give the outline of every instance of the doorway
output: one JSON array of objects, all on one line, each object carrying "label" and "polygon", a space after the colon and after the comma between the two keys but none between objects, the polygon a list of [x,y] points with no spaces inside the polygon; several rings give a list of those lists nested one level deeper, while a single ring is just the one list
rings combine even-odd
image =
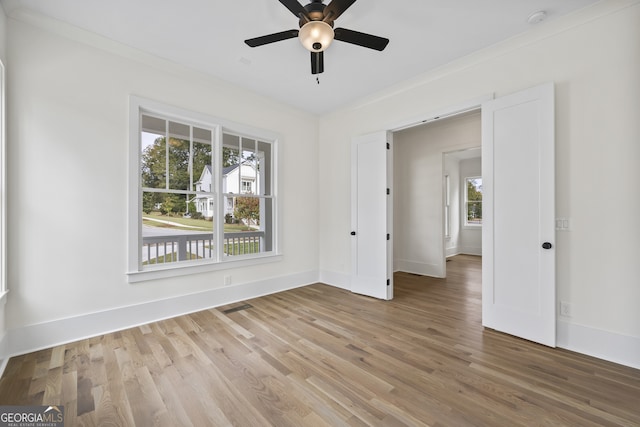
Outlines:
[{"label": "doorway", "polygon": [[406,129],[394,132],[394,160],[393,175],[394,197],[393,251],[394,255],[394,270],[440,278],[446,277],[446,257],[458,254],[481,255],[481,224],[467,225],[462,220],[462,203],[459,199],[463,194],[462,183],[466,176],[481,177],[480,153],[481,139],[481,113],[477,109]]},{"label": "doorway", "polygon": [[[547,83],[481,103],[481,133],[484,210],[482,220],[483,245],[482,249],[483,325],[487,327],[551,346],[555,346],[555,287],[554,212],[554,84]],[[422,179],[416,173],[423,170],[437,175],[442,183],[442,147],[438,147],[438,139],[432,144],[420,144],[423,140],[414,137],[422,126],[408,123],[404,128],[397,127],[395,133],[384,131],[355,138],[352,147],[359,149],[369,145],[381,153],[379,162],[368,164],[362,169],[382,172],[384,185],[372,189],[375,194],[387,195],[387,199],[380,197],[378,209],[365,209],[367,217],[386,218],[385,227],[374,227],[364,232],[387,244],[380,244],[379,255],[388,262],[376,281],[368,281],[361,294],[375,296],[379,287],[386,299],[394,298],[390,270],[433,269],[432,276],[441,277],[446,275],[445,263],[438,263],[444,256],[444,244],[429,253],[428,242],[443,242],[443,209],[429,209],[442,203],[442,184],[436,193],[441,195],[433,204],[421,205],[423,191],[433,181]],[[434,168],[420,167],[429,164],[429,157],[409,150],[406,155],[401,155],[402,141],[398,143],[398,153],[394,154],[394,141],[406,133],[409,141],[419,141],[416,147],[440,148],[439,160]],[[353,213],[358,211],[358,201],[369,189],[365,175],[360,176],[357,155],[351,161],[356,164],[353,175],[359,178],[352,187]],[[360,234],[357,220],[352,231],[354,253],[358,253],[369,236]],[[358,264],[354,265],[352,281],[356,282],[368,272]],[[419,258],[422,249],[426,253],[435,263],[421,262]],[[402,241],[412,242],[413,247],[405,248]],[[452,119],[461,119],[461,114],[451,113]],[[433,235],[429,235],[429,226],[437,228]],[[437,116],[430,121],[439,121],[442,117]],[[408,212],[403,212],[402,207],[409,207]],[[472,107],[464,111],[478,111]],[[389,183],[397,180],[395,187]]]}]

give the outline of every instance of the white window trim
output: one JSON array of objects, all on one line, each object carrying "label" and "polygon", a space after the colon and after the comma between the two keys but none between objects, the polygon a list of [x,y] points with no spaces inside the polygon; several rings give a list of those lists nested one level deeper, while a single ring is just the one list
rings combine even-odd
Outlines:
[{"label": "white window trim", "polygon": [[482,179],[482,175],[465,176],[462,181],[462,205],[461,210],[462,228],[470,230],[478,230],[482,228],[482,224],[471,224],[467,222],[467,202],[468,204],[467,195],[467,181],[470,179]]},{"label": "white window trim", "polygon": [[[193,274],[210,271],[215,271],[281,261],[283,258],[280,252],[280,202],[277,196],[278,145],[279,135],[271,131],[256,128],[231,121],[187,110],[148,99],[131,95],[129,110],[129,154],[128,245],[128,269],[127,273],[129,283]],[[231,129],[234,134],[240,133],[271,143],[273,176],[271,189],[272,197],[275,201],[273,216],[273,251],[265,254],[253,254],[245,256],[223,257],[224,259],[209,262],[197,261],[189,261],[155,266],[151,269],[143,269],[141,264],[142,230],[142,222],[140,212],[142,197],[141,179],[139,166],[141,145],[140,134],[140,112],[163,116],[187,123],[205,124],[221,133],[223,129]],[[223,225],[221,221],[217,221],[216,232],[219,234]],[[218,152],[213,156],[217,160]],[[219,179],[216,175],[215,180]]]}]

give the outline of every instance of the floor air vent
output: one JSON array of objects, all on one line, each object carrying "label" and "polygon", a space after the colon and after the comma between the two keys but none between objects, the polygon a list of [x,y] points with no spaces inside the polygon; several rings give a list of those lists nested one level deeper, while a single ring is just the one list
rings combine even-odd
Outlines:
[{"label": "floor air vent", "polygon": [[233,308],[228,309],[223,311],[224,314],[227,314],[243,310],[247,309],[252,308],[252,305],[248,304],[244,304]]}]

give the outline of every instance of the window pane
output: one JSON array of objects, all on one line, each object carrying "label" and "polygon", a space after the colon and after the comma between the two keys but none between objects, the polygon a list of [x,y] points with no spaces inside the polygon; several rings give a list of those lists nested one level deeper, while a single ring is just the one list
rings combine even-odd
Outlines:
[{"label": "window pane", "polygon": [[166,132],[166,120],[159,118],[151,116],[146,115],[142,115],[141,122],[142,133],[143,132],[154,134],[158,134],[164,136]]},{"label": "window pane", "polygon": [[228,256],[234,256],[273,251],[273,230],[272,221],[273,215],[272,211],[273,205],[272,200],[260,197],[238,196],[234,197],[229,196],[224,199],[229,207],[233,206],[232,216],[226,215],[223,253]]},{"label": "window pane", "polygon": [[263,195],[272,195],[272,146],[270,143],[258,141],[257,151],[258,149],[257,164],[258,176],[257,181],[256,194]]},{"label": "window pane", "polygon": [[166,188],[166,148],[164,135],[166,130],[166,121],[152,117],[146,116],[142,116],[141,146],[141,157],[140,166],[142,187],[151,188]]},{"label": "window pane", "polygon": [[223,193],[232,193],[236,194],[240,193],[239,167],[240,159],[240,137],[234,135],[224,134],[223,136],[222,159],[222,189]]},{"label": "window pane", "polygon": [[[142,261],[143,265],[175,262],[198,259],[213,258],[215,253],[215,243],[213,231],[213,221],[202,218],[187,217],[181,214],[184,210],[189,196],[178,194],[143,192],[142,215],[143,226],[142,231],[143,242],[142,251]],[[207,206],[214,205],[212,198],[202,201]],[[193,203],[199,203],[199,200],[189,199]]]},{"label": "window pane", "polygon": [[482,177],[466,178],[466,223],[469,225],[482,225]]},{"label": "window pane", "polygon": [[233,227],[226,227],[235,223],[234,216],[234,207],[235,197],[231,196],[224,196],[224,216],[225,232],[227,228],[231,231]]},{"label": "window pane", "polygon": [[467,224],[475,224],[479,225],[482,224],[482,202],[469,202],[467,206]]},{"label": "window pane", "polygon": [[241,140],[242,146],[242,157],[240,167],[240,174],[241,182],[240,193],[247,194],[255,194],[257,180],[258,174],[257,161],[258,155],[255,150],[257,141],[244,138]]},{"label": "window pane", "polygon": [[205,192],[213,192],[213,176],[211,167],[212,163],[212,131],[193,127],[193,133],[194,135],[192,169],[193,179],[192,191]]},{"label": "window pane", "polygon": [[169,189],[176,190],[188,190],[190,185],[189,163],[190,159],[190,131],[189,126],[173,122],[169,122],[169,162],[168,166],[169,178]]},{"label": "window pane", "polygon": [[261,212],[260,225],[261,229],[264,233],[264,251],[269,252],[274,250],[274,200],[267,198],[265,199],[261,199]]}]

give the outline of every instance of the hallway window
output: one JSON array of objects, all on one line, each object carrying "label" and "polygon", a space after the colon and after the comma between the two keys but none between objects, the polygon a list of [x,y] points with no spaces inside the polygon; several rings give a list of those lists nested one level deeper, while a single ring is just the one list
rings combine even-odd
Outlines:
[{"label": "hallway window", "polygon": [[482,225],[482,177],[468,177],[464,179],[465,186],[464,197],[465,221],[464,226],[476,227]]}]

